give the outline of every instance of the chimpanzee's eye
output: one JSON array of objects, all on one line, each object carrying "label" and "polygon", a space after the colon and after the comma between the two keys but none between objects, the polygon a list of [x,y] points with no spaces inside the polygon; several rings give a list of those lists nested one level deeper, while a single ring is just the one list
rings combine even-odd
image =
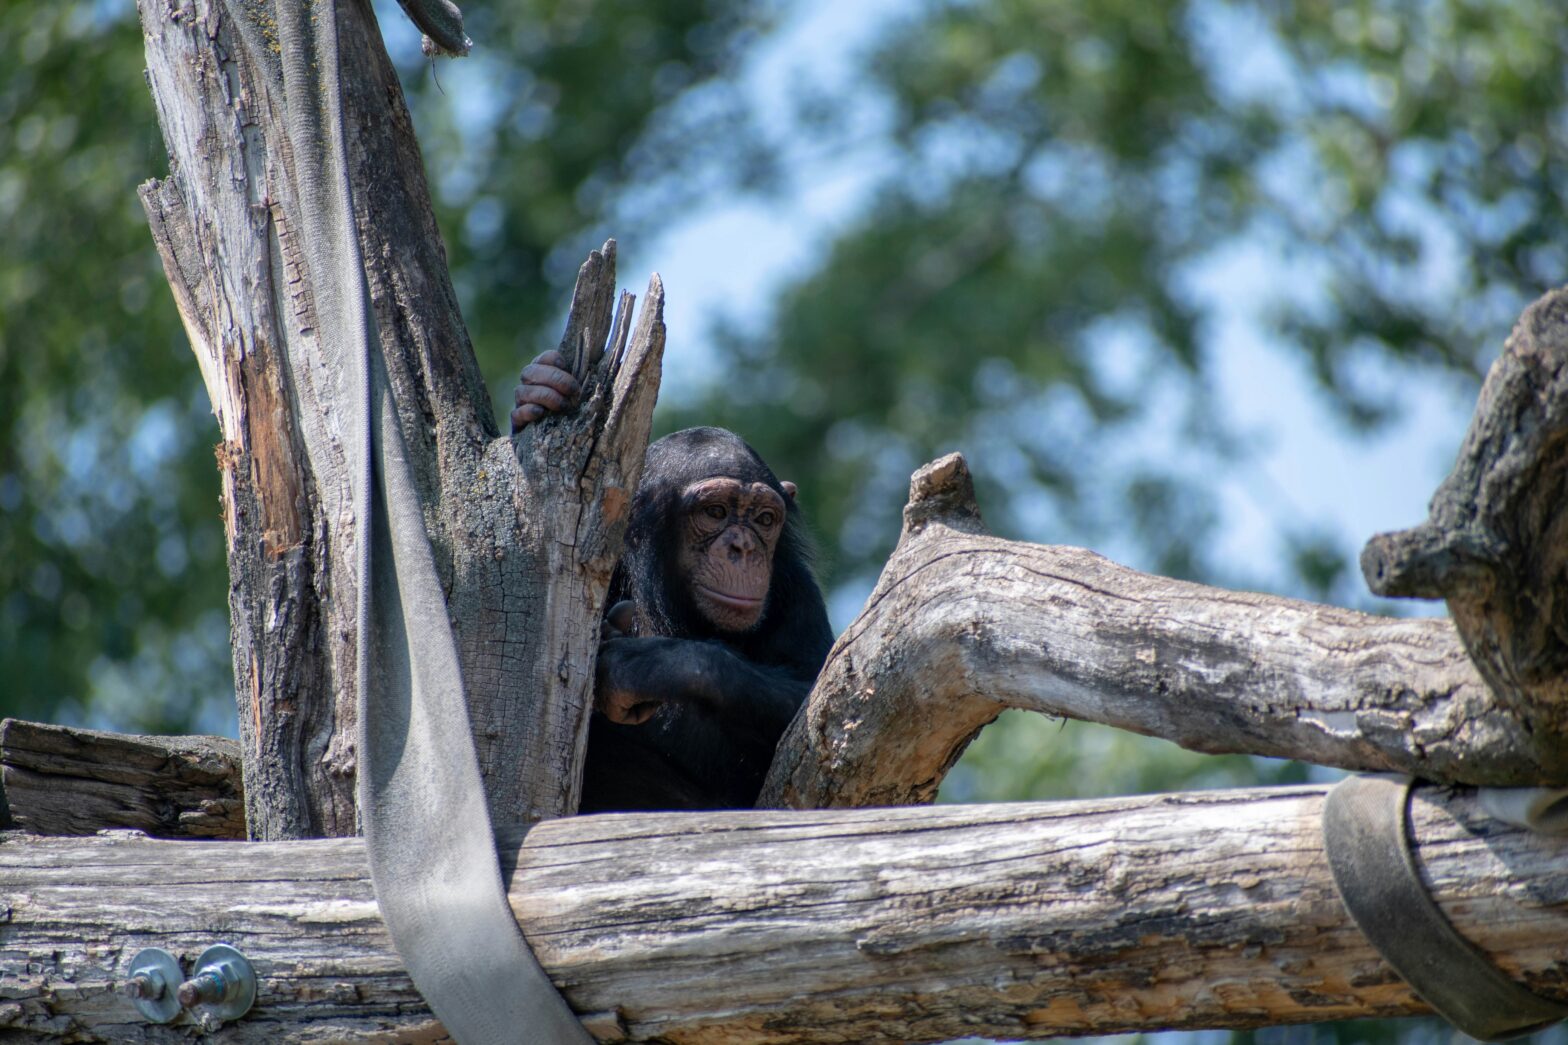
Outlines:
[{"label": "chimpanzee's eye", "polygon": [[764,510],[757,515],[757,522],[760,526],[767,527],[771,527],[776,522],[776,515],[771,510]]},{"label": "chimpanzee's eye", "polygon": [[721,520],[725,518],[727,513],[725,507],[716,503],[707,505],[703,509],[705,515],[712,519]]}]

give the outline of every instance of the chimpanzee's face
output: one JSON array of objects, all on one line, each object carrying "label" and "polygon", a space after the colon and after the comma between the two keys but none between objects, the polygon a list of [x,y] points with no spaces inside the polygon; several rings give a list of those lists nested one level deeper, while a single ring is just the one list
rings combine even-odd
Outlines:
[{"label": "chimpanzee's face", "polygon": [[720,632],[739,633],[753,629],[762,618],[771,581],[773,556],[785,523],[786,507],[783,498],[767,484],[720,476],[704,479],[683,489],[681,497],[682,530],[680,537],[678,565],[696,609]]}]

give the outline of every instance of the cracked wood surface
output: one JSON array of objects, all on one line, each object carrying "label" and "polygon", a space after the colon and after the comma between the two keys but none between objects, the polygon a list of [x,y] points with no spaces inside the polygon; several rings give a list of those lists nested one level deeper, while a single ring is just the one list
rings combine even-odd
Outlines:
[{"label": "cracked wood surface", "polygon": [[[1337,900],[1321,845],[1321,786],[1067,802],[798,812],[608,815],[547,821],[502,851],[515,914],[543,964],[600,1040],[750,1043],[937,1041],[970,1034],[1007,1039],[1168,1028],[1243,1027],[1428,1011],[1368,946]],[[262,981],[256,1010],[210,1039],[217,1042],[435,1041],[441,1034],[404,975],[378,918],[359,842],[353,838],[280,843],[173,843],[117,832],[79,840],[0,835],[0,1039],[175,1042],[195,1033],[187,1022],[151,1028],[117,991],[137,948],[155,943],[188,960],[217,938],[234,943],[254,961]],[[1488,820],[1467,789],[1423,788],[1412,804],[1418,863],[1438,903],[1460,931],[1542,996],[1568,1000],[1568,879],[1561,872],[1568,844]]]},{"label": "cracked wood surface", "polygon": [[1493,785],[1568,784],[1562,763],[1516,714],[1485,685],[1449,620],[1382,617],[1275,596],[1232,591],[1138,573],[1085,550],[1002,540],[986,535],[965,462],[956,454],[924,467],[913,478],[902,538],[861,614],[839,638],[805,706],[781,741],[759,807],[815,808],[926,803],[973,736],[1007,706],[1108,724],[1209,753],[1245,752],[1360,770],[1396,771],[1440,781]]}]

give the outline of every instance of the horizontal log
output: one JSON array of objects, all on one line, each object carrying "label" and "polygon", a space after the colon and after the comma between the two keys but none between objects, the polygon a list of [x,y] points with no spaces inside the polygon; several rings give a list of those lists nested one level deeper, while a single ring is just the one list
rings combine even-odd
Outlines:
[{"label": "horizontal log", "polygon": [[[1075,802],[789,812],[604,815],[543,822],[504,854],[513,908],[544,966],[601,1040],[746,1043],[935,1041],[969,1034],[1011,1039],[1166,1028],[1225,1028],[1427,1012],[1352,926],[1330,883],[1319,824],[1324,788],[1298,787]],[[11,834],[0,835],[0,1037],[170,1042],[189,1038],[188,1018],[164,1028],[145,1025],[121,994],[131,957],[141,946],[162,945],[187,962],[212,941],[230,942],[250,956],[262,980],[256,1009],[222,1031],[222,1042],[433,1040],[440,1033],[402,970],[379,920],[358,839],[264,843],[160,841],[120,832],[76,840]],[[1419,862],[1437,900],[1458,929],[1541,995],[1568,1000],[1561,947],[1568,934],[1568,844],[1487,820],[1468,791],[1426,789],[1412,803]]]},{"label": "horizontal log", "polygon": [[1504,786],[1568,783],[1568,763],[1487,687],[1448,620],[1388,618],[1271,595],[1232,591],[1136,572],[1083,549],[1001,540],[985,533],[963,457],[955,454],[922,468],[912,479],[902,538],[860,616],[841,634],[801,714],[782,740],[759,806],[813,808],[927,802],[970,738],[1006,706],[1095,722],[1163,738],[1203,753],[1235,752],[1289,758],[1354,770],[1395,771],[1444,782]]},{"label": "horizontal log", "polygon": [[0,785],[16,826],[37,834],[84,835],[106,828],[132,828],[156,837],[241,839],[245,838],[244,801],[239,742],[216,736],[135,736],[7,719],[0,721]]}]

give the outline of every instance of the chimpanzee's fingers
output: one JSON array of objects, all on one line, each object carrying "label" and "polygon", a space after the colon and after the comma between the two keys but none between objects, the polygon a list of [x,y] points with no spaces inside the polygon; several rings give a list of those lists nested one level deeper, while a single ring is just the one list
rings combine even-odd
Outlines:
[{"label": "chimpanzee's fingers", "polygon": [[626,635],[632,635],[635,629],[635,603],[630,600],[621,600],[612,607],[606,617],[606,621],[613,627]]},{"label": "chimpanzee's fingers", "polygon": [[640,725],[651,719],[661,706],[660,702],[645,701],[634,704],[624,712],[623,724]]},{"label": "chimpanzee's fingers", "polygon": [[571,373],[557,366],[539,362],[535,362],[525,367],[522,372],[520,389],[541,386],[550,388],[562,396],[569,399],[575,397],[580,391],[579,383]]},{"label": "chimpanzee's fingers", "polygon": [[512,432],[515,434],[529,424],[537,421],[543,417],[546,412],[542,406],[530,403],[516,407],[511,413]]},{"label": "chimpanzee's fingers", "polygon": [[541,384],[520,385],[514,396],[517,406],[536,405],[550,412],[557,412],[565,409],[569,402],[568,397],[555,389]]},{"label": "chimpanzee's fingers", "polygon": [[662,702],[643,699],[640,695],[630,692],[616,692],[604,698],[596,699],[596,708],[611,721],[624,725],[639,725],[648,721],[657,711]]}]

